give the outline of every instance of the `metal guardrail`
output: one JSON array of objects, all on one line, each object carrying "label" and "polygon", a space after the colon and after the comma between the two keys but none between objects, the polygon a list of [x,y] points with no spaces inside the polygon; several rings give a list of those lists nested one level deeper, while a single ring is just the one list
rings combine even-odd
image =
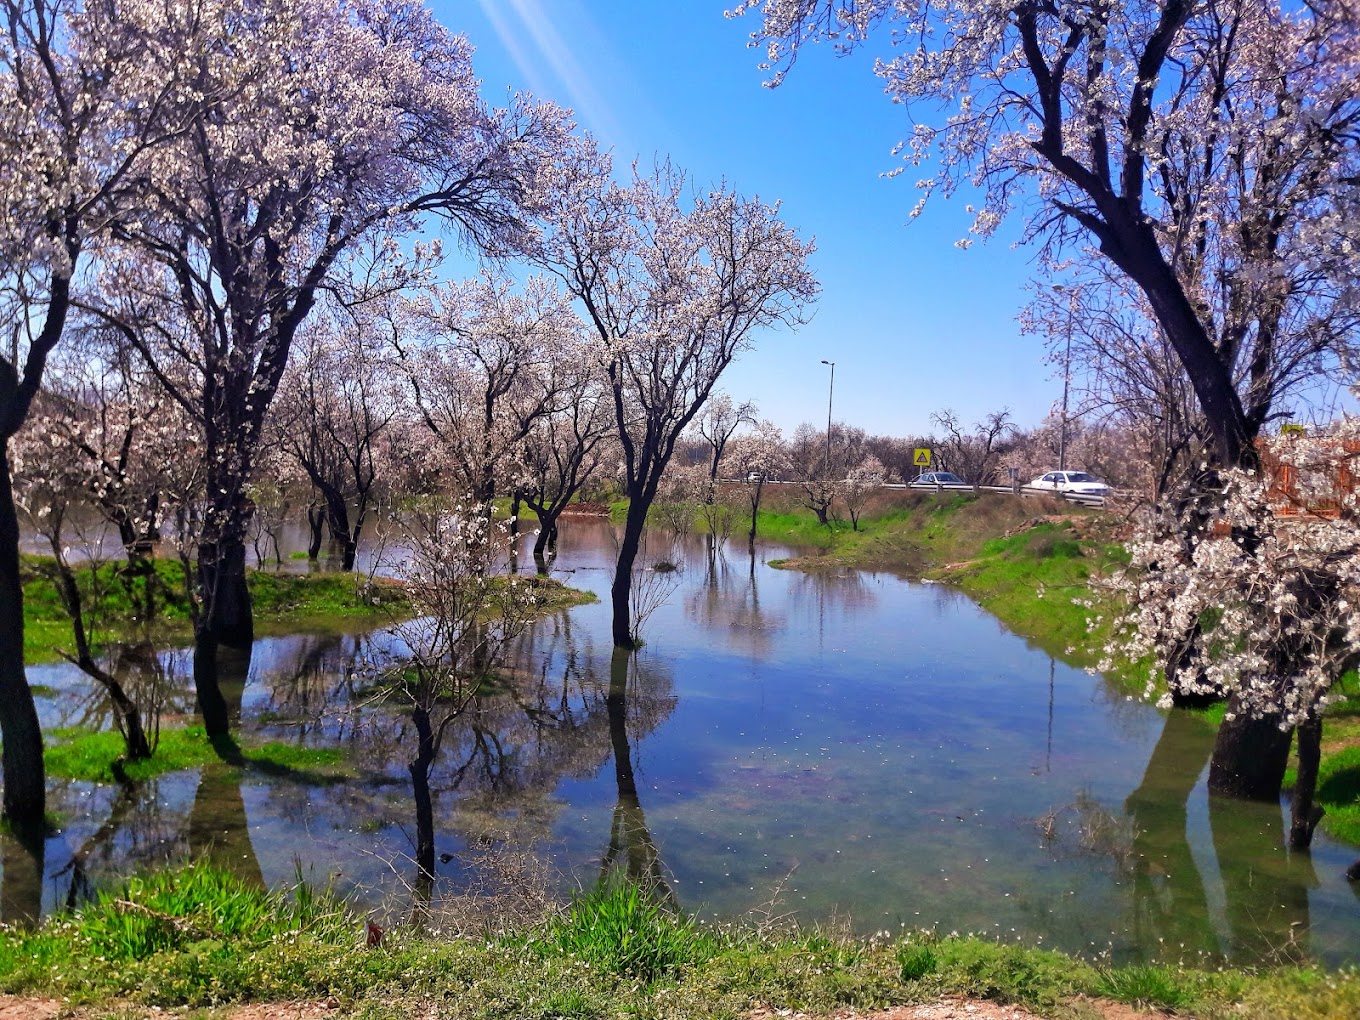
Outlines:
[{"label": "metal guardrail", "polygon": [[[1026,496],[1048,496],[1057,497],[1071,503],[1099,508],[1104,508],[1106,497],[1102,496],[1056,491],[1052,489],[1027,486],[995,485],[974,486],[966,483],[922,486],[912,485],[908,483],[885,483],[882,488],[942,493],[946,491],[973,492],[990,492]],[[765,484],[798,484],[798,482],[784,479],[767,480]]]},{"label": "metal guardrail", "polygon": [[1106,497],[1097,495],[1091,495],[1056,491],[1052,489],[1027,486],[993,485],[974,486],[966,483],[923,486],[910,485],[909,483],[894,483],[883,486],[887,488],[904,489],[927,492],[933,491],[988,492],[1026,496],[1036,496],[1043,495],[1061,498],[1071,503],[1100,508],[1104,506]]}]

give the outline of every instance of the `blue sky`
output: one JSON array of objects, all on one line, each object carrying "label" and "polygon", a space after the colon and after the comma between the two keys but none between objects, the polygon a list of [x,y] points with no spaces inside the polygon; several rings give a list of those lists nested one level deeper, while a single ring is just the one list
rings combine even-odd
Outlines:
[{"label": "blue sky", "polygon": [[878,434],[907,435],[930,431],[929,413],[950,406],[970,422],[1004,405],[1021,425],[1035,424],[1047,414],[1062,390],[1038,337],[1021,336],[1015,317],[1025,300],[1024,284],[1035,272],[1033,249],[1012,247],[1021,224],[1009,222],[994,239],[964,252],[954,246],[971,225],[964,198],[933,200],[926,213],[909,224],[908,213],[918,197],[911,177],[883,178],[897,163],[890,150],[908,131],[906,116],[883,96],[867,53],[841,59],[825,48],[807,52],[779,90],[763,89],[758,52],[745,46],[755,19],[726,20],[723,0],[436,0],[434,8],[444,25],[467,35],[476,48],[474,64],[488,102],[503,103],[506,89],[525,89],[575,109],[579,123],[614,151],[616,165],[667,156],[704,184],[724,178],[744,194],[783,202],[784,219],[818,244],[812,265],[824,289],[812,322],[796,332],[768,333],[724,375],[721,389],[758,404],[761,414],[788,431],[803,421],[825,422],[830,374],[822,359],[835,361],[834,417]]}]

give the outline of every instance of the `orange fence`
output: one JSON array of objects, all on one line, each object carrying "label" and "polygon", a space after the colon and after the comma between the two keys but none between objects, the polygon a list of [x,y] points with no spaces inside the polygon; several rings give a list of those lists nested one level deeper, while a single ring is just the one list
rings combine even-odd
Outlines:
[{"label": "orange fence", "polygon": [[1313,516],[1335,519],[1342,515],[1344,498],[1355,493],[1360,482],[1360,442],[1352,441],[1328,443],[1324,440],[1319,444],[1335,453],[1305,465],[1288,462],[1288,450],[1274,452],[1260,444],[1262,470],[1272,479],[1268,494],[1277,517]]}]

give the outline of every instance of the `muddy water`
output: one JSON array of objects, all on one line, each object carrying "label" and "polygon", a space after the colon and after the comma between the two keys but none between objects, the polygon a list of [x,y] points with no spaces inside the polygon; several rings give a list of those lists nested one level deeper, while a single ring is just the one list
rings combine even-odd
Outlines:
[{"label": "muddy water", "polygon": [[[862,931],[916,927],[993,934],[1087,954],[1129,959],[1253,960],[1310,956],[1336,963],[1360,958],[1360,903],[1341,873],[1357,852],[1319,835],[1312,856],[1286,854],[1279,808],[1209,801],[1203,782],[1214,733],[1191,716],[1161,713],[1030,647],[969,600],[942,587],[853,571],[807,574],[769,567],[785,550],[711,549],[703,537],[675,543],[654,536],[646,562],[672,561],[680,570],[647,574],[655,609],[643,628],[647,644],[631,658],[613,657],[604,601],[540,621],[514,651],[514,684],[477,704],[450,729],[434,773],[439,878],[434,907],[454,893],[522,893],[590,884],[611,870],[660,883],[682,907],[705,916],[790,913],[806,920],[844,919]],[[415,883],[410,721],[398,704],[375,699],[358,667],[390,656],[395,638],[382,632],[263,638],[236,666],[243,739],[342,749],[350,774],[214,766],[176,773],[132,789],[53,781],[51,805],[64,822],[44,846],[40,886],[32,856],[5,844],[0,906],[10,918],[57,908],[130,871],[204,855],[257,883],[284,886],[301,870],[390,921],[409,913]],[[553,574],[606,597],[615,544],[606,522],[567,523]],[[78,675],[62,667],[31,668],[45,726],[109,726],[108,711]],[[187,655],[163,651],[144,667],[168,687],[167,714],[192,712]]]}]

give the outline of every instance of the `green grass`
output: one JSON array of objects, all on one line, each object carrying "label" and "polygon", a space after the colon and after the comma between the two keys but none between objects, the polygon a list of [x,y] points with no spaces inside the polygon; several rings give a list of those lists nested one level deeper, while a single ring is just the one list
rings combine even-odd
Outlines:
[{"label": "green grass", "polygon": [[44,750],[44,764],[50,777],[100,783],[112,783],[124,779],[138,781],[185,769],[198,768],[224,760],[276,774],[290,774],[311,779],[339,779],[346,775],[344,753],[336,749],[306,748],[280,743],[268,743],[240,748],[233,743],[214,746],[200,725],[162,730],[157,748],[151,758],[136,762],[123,762],[124,742],[118,733],[63,730],[49,732],[48,737],[56,742]]},{"label": "green grass", "polygon": [[1130,966],[1125,968],[1101,971],[1097,984],[1098,992],[1104,997],[1140,1007],[1178,1011],[1188,1009],[1195,1001],[1194,991],[1182,972],[1174,968],[1158,966]]},{"label": "green grass", "polygon": [[[406,603],[401,587],[383,581],[369,587],[358,584],[364,578],[348,573],[276,573],[268,571],[248,571],[248,580],[257,626],[263,634],[288,630],[333,628],[339,622],[387,617],[403,611]],[[150,621],[140,618],[145,579],[126,577],[122,564],[105,564],[96,571],[88,567],[77,570],[77,582],[87,597],[86,624],[98,624],[93,636],[97,642],[149,638],[160,643],[188,642],[192,635],[188,606],[183,594],[183,569],[177,561],[159,560],[154,563],[157,581],[156,618]],[[58,661],[60,650],[70,650],[73,643],[70,622],[52,581],[53,563],[50,558],[24,557],[25,660],[30,664]]]},{"label": "green grass", "polygon": [[339,997],[348,1016],[393,1018],[426,1016],[596,1018],[741,1017],[758,1008],[823,1015],[969,995],[1020,1005],[1043,1015],[1083,1016],[1077,997],[1103,996],[1148,1009],[1172,1009],[1210,1020],[1309,1020],[1360,1015],[1360,975],[1304,965],[1257,971],[1212,971],[1142,965],[1097,967],[1062,954],[974,938],[940,937],[928,933],[860,938],[819,929],[772,932],[739,924],[717,928],[694,924],[619,883],[588,893],[543,923],[498,935],[482,930],[448,934],[400,924],[389,927],[378,947],[365,946],[364,920],[329,895],[301,883],[291,893],[273,894],[203,864],[129,881],[74,913],[58,915],[36,930],[0,929],[0,991],[58,997],[109,1009],[128,1002],[176,1009],[247,1000],[280,1002]]},{"label": "green grass", "polygon": [[[1324,754],[1319,766],[1315,801],[1327,811],[1320,824],[1321,828],[1335,838],[1355,845],[1360,845],[1360,746],[1348,746],[1336,751]],[[1292,787],[1296,780],[1296,771],[1292,766],[1285,776],[1285,786]]]},{"label": "green grass", "polygon": [[546,951],[573,956],[606,973],[650,983],[677,974],[710,958],[716,950],[716,942],[690,919],[658,903],[648,891],[633,883],[611,881],[578,898],[566,913],[550,922],[540,946]]}]

